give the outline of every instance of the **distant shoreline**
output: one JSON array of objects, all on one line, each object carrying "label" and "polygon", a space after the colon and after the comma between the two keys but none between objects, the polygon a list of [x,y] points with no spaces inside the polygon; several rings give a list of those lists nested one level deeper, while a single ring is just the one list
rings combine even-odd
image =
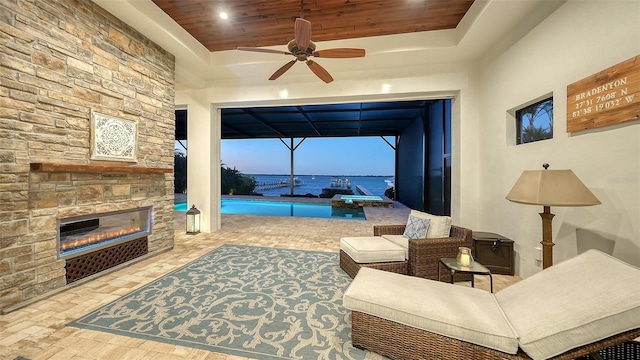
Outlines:
[{"label": "distant shoreline", "polygon": [[[382,177],[389,178],[387,177],[392,177],[395,175],[336,175],[316,174],[294,174],[294,176],[317,176],[338,177]],[[292,174],[251,174],[247,173],[246,175],[253,176],[289,176]]]}]

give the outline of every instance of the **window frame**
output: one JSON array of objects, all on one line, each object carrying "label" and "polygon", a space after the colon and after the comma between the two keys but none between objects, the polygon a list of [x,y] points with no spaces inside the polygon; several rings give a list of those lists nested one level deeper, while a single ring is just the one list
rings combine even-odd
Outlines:
[{"label": "window frame", "polygon": [[[520,145],[525,144],[546,140],[553,139],[553,122],[554,124],[553,113],[554,107],[553,94],[542,99],[516,109],[515,111],[516,131],[516,145]],[[545,113],[550,114],[549,123],[549,127],[547,136],[542,138],[527,140],[523,139],[523,114],[531,113],[527,111],[524,111],[533,108],[537,108],[546,102],[550,102],[551,109]],[[535,127],[532,122],[531,126]]]}]

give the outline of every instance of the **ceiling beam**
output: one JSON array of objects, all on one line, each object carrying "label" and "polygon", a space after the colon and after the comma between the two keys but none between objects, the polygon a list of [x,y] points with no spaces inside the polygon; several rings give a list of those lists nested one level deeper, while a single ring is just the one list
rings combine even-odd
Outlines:
[{"label": "ceiling beam", "polygon": [[306,119],[307,123],[311,126],[318,136],[322,136],[322,135],[315,126],[312,121],[306,113],[302,108],[301,106],[298,106],[296,107],[302,116]]},{"label": "ceiling beam", "polygon": [[249,115],[253,118],[258,121],[266,127],[273,131],[279,135],[279,137],[290,137],[277,129],[273,127],[266,121],[260,116],[256,114],[250,109],[242,108],[244,109],[240,109],[245,113]]},{"label": "ceiling beam", "polygon": [[[252,135],[241,130],[233,126],[227,124],[223,122],[223,127],[222,131],[224,135],[225,129],[230,129],[230,130],[238,133],[243,135],[248,138],[251,138],[252,136]],[[224,136],[223,137],[224,139]]]}]

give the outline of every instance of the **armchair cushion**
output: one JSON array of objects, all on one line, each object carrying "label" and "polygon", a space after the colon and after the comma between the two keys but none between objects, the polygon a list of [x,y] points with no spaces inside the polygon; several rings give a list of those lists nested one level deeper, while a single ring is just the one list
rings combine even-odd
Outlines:
[{"label": "armchair cushion", "polygon": [[597,250],[589,250],[582,254],[552,266],[497,293],[496,299],[519,337],[521,349],[534,359],[546,359],[583,345],[589,344],[638,327],[640,316],[640,298],[637,293],[640,288],[640,269],[630,265]]},{"label": "armchair cushion", "polygon": [[430,219],[420,218],[413,215],[409,215],[408,219],[403,235],[404,237],[412,239],[418,239],[426,237],[430,222]]},{"label": "armchair cushion", "polygon": [[411,210],[410,216],[426,219],[430,220],[428,228],[426,235],[426,238],[444,238],[450,236],[450,232],[452,221],[451,217],[447,216],[440,216],[434,215],[416,210]]},{"label": "armchair cushion", "polygon": [[344,237],[340,239],[340,249],[348,255],[357,263],[378,263],[383,262],[406,261],[406,253],[405,249],[380,237]]},{"label": "armchair cushion", "polygon": [[383,238],[396,244],[397,245],[401,246],[405,251],[405,256],[407,260],[409,257],[409,238],[406,237],[402,235],[382,235]]}]

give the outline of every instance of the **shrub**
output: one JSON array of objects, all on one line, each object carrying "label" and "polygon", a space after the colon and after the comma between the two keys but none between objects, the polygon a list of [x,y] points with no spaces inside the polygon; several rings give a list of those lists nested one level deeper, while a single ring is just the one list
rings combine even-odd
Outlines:
[{"label": "shrub", "polygon": [[232,168],[221,166],[221,174],[222,180],[221,182],[222,194],[228,194],[247,195],[252,194],[257,184],[255,178],[244,174],[234,168]]},{"label": "shrub", "polygon": [[187,186],[187,158],[185,154],[179,151],[175,151],[174,156],[174,193],[185,193]]},{"label": "shrub", "polygon": [[394,200],[395,195],[393,186],[386,189],[384,195],[385,196],[390,199],[393,200]]}]

